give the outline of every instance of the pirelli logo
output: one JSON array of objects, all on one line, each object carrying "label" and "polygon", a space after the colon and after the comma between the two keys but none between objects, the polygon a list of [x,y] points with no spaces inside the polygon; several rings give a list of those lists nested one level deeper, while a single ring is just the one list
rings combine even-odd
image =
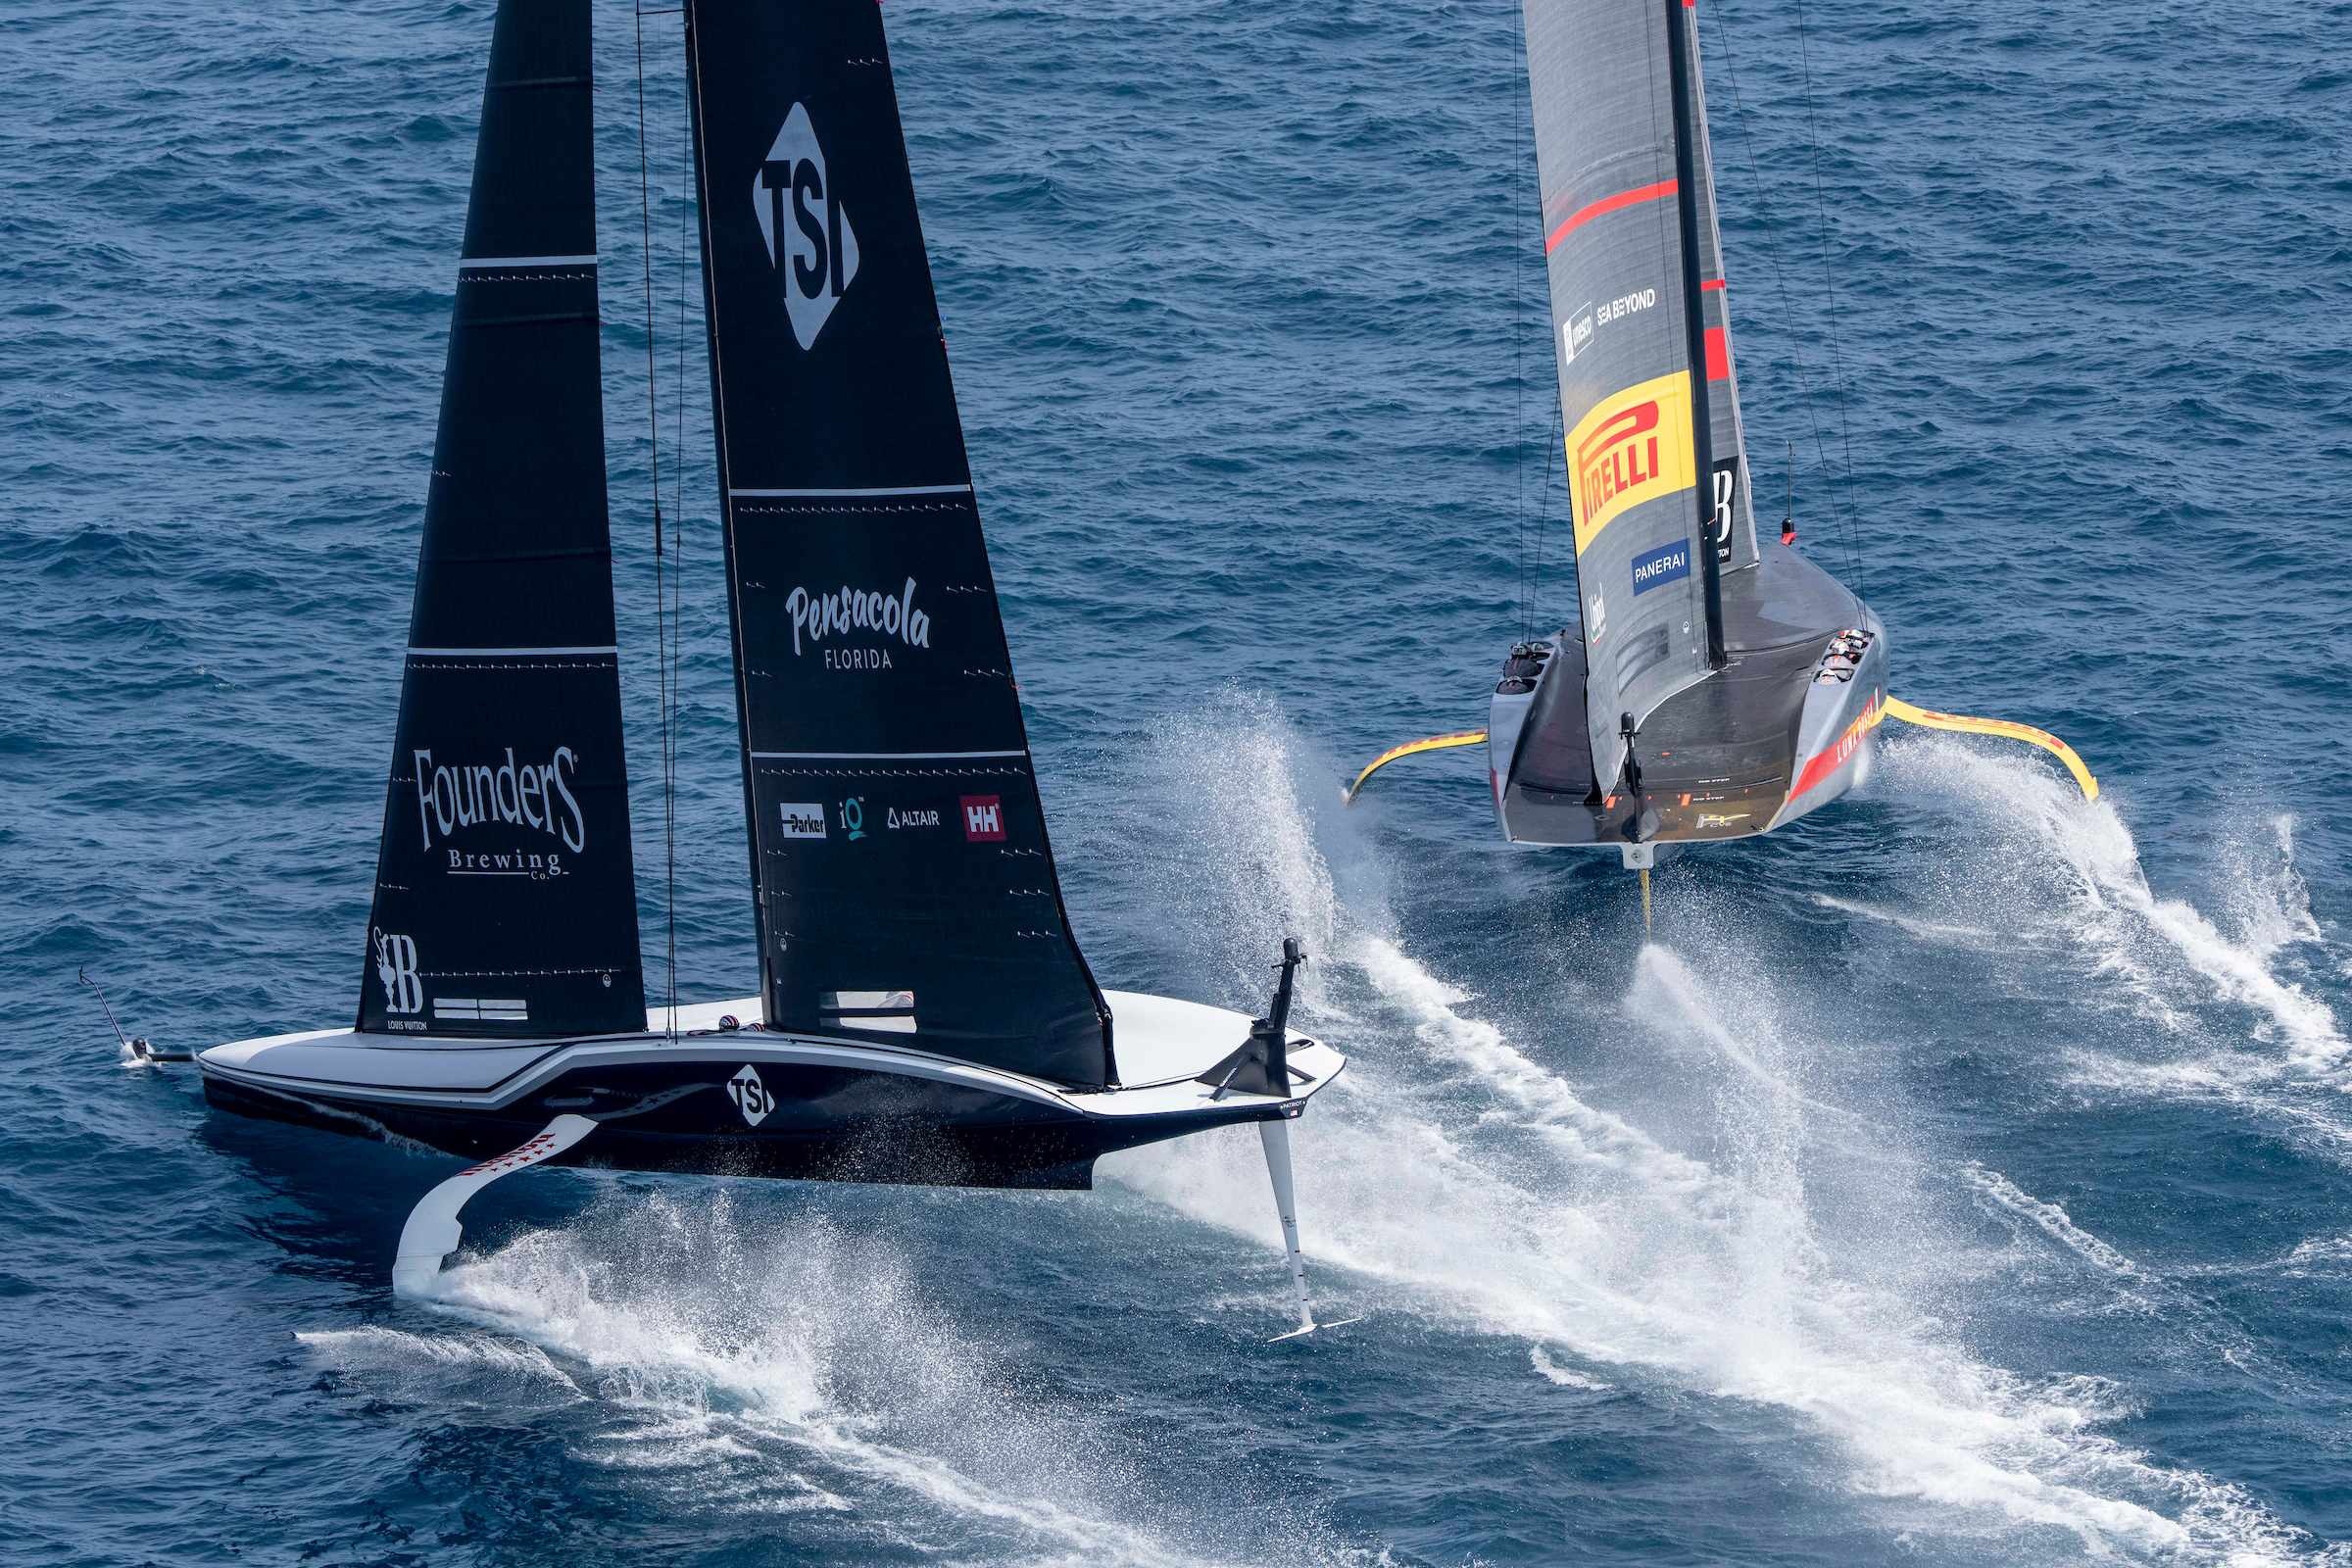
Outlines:
[{"label": "pirelli logo", "polygon": [[1567,436],[1566,446],[1573,485],[1575,547],[1580,558],[1606,524],[1633,506],[1694,487],[1695,475],[1689,374],[1681,371],[1625,389],[1599,401]]}]

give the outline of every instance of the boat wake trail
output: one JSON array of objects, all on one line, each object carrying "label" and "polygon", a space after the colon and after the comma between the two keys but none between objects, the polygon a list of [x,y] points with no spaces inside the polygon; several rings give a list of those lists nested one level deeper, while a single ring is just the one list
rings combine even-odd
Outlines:
[{"label": "boat wake trail", "polygon": [[[2352,1044],[2323,991],[2336,983],[2340,957],[2331,952],[2295,864],[2292,817],[2281,815],[2258,824],[2246,841],[2217,846],[2219,871],[2197,904],[2150,888],[2132,836],[2113,808],[2113,791],[2091,804],[2033,762],[1986,755],[1943,737],[1907,737],[1886,749],[1884,779],[1889,790],[1951,818],[1936,832],[1946,853],[1917,876],[1905,921],[1988,920],[1999,927],[2023,987],[2045,987],[2053,970],[2074,975],[2079,1037],[2063,1043],[2062,1055],[2082,1085],[2132,1094],[2219,1100],[2294,1127],[2335,1161],[2352,1161],[2352,1125],[2340,1096],[2352,1086]],[[2090,1013],[2117,1014],[2125,1026],[2100,1028]]]},{"label": "boat wake trail", "polygon": [[[1498,961],[1564,964],[1561,983],[1514,1012],[1434,975],[1396,932],[1372,854],[1311,808],[1333,771],[1265,708],[1234,700],[1201,723],[1163,730],[1149,768],[1237,845],[1219,880],[1181,845],[1159,866],[1197,949],[1262,951],[1284,927],[1322,933],[1306,1023],[1350,1053],[1351,1069],[1297,1133],[1302,1221],[1327,1313],[1413,1318],[1458,1334],[1525,1340],[1537,1389],[1585,1401],[1560,1421],[1597,1420],[1592,1400],[1634,1395],[1669,1411],[1699,1401],[1771,1414],[1759,1459],[1849,1519],[1856,1506],[1890,1539],[1973,1540],[1999,1552],[2244,1562],[2307,1557],[2313,1544],[2230,1483],[2160,1463],[2100,1432],[2131,1410],[2124,1392],[2100,1378],[2023,1376],[1977,1355],[1947,1324],[1969,1289],[2002,1289],[1979,1241],[1947,1230],[1922,1189],[1968,1183],[1830,1099],[1842,1009],[1831,1000],[1777,996],[1745,965],[1735,976],[1653,946],[1637,955],[1629,982],[1589,1004],[1592,974],[1624,961],[1623,952],[1535,955],[1511,932]],[[1240,1229],[1270,1249],[1275,1229],[1244,1150],[1198,1138],[1104,1161],[1103,1175],[1209,1225]],[[1592,1063],[1622,1109],[1596,1103],[1548,1061],[1559,1054]],[[2132,1264],[2069,1224],[2060,1243],[2129,1278]],[[2128,878],[2091,857],[2084,873],[2108,906],[2124,906]],[[1242,972],[1218,1001],[1248,1006],[1263,981]],[[2045,1232],[2065,1217],[2049,1205],[2030,1215]],[[2159,905],[2141,889],[2135,918]]]},{"label": "boat wake trail", "polygon": [[1165,1532],[1128,1522],[1154,1509],[1103,1433],[1029,1397],[1027,1358],[1014,1347],[983,1348],[953,1313],[931,1304],[906,1258],[881,1240],[854,1236],[817,1216],[742,1210],[732,1190],[695,1186],[619,1192],[565,1229],[531,1231],[491,1253],[451,1264],[432,1315],[457,1322],[414,1329],[380,1326],[300,1336],[324,1365],[396,1401],[427,1407],[436,1421],[507,1425],[568,1413],[574,1456],[655,1499],[664,1516],[740,1528],[744,1515],[794,1515],[793,1540],[824,1560],[890,1558],[1126,1564],[1146,1568],[1235,1560],[1172,1544]]},{"label": "boat wake trail", "polygon": [[1979,921],[1993,907],[2016,946],[2072,945],[2129,987],[2142,1013],[2183,1033],[2206,1030],[2214,1003],[2232,1004],[2248,1015],[2239,1038],[2271,1049],[2233,1063],[2235,1072],[2335,1077],[2347,1066],[2347,1042],[2332,1008],[2309,992],[2297,949],[2320,950],[2325,940],[2293,862],[2292,817],[2279,816],[2262,825],[2255,842],[2231,847],[2238,874],[2222,886],[2218,920],[2183,899],[2158,896],[2147,883],[2134,839],[2107,798],[2083,803],[2068,783],[2030,761],[1990,756],[1943,737],[1905,737],[1884,751],[1886,786],[1932,808],[1948,804],[1971,828],[1957,830],[1957,857],[1927,893],[1974,910]]}]

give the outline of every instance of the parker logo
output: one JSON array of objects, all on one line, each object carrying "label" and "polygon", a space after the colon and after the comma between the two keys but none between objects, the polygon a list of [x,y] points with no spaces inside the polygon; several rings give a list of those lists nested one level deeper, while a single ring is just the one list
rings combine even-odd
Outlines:
[{"label": "parker logo", "polygon": [[1000,796],[979,796],[975,797],[958,797],[967,842],[998,842],[1006,839]]},{"label": "parker logo", "polygon": [[1693,487],[1695,481],[1688,372],[1678,372],[1625,389],[1598,402],[1565,438],[1572,478],[1576,551],[1580,558],[1606,523],[1635,505]]},{"label": "parker logo", "polygon": [[826,161],[805,105],[794,103],[751,188],[753,203],[771,263],[781,273],[785,305],[795,336],[803,350],[811,348],[836,305],[857,274],[859,259],[858,243],[837,187],[829,180]]},{"label": "parker logo", "polygon": [[424,1007],[415,943],[411,937],[371,929],[378,978],[386,993],[386,1012],[405,1015],[420,1013]]},{"label": "parker logo", "polygon": [[[846,587],[811,595],[808,589],[796,586],[786,599],[786,609],[791,612],[795,657],[803,653],[804,639],[810,645],[852,632],[874,632],[909,647],[928,648],[931,623],[928,613],[915,608],[916,581],[909,576],[897,596]],[[863,661],[858,667],[890,667],[885,654],[877,660]],[[852,667],[848,662],[835,662],[834,651],[828,650],[827,667]]]},{"label": "parker logo", "polygon": [[782,836],[787,839],[821,840],[827,837],[825,810],[821,803],[790,803],[780,805]]}]

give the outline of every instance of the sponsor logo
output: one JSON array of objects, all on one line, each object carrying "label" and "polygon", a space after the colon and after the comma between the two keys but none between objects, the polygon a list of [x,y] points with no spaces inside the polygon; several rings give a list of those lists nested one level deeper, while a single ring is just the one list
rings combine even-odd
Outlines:
[{"label": "sponsor logo", "polygon": [[1688,372],[1678,372],[1622,390],[1595,403],[1565,439],[1572,481],[1576,549],[1580,558],[1606,523],[1632,507],[1692,487],[1695,481]]},{"label": "sponsor logo", "polygon": [[1596,316],[1596,324],[1605,324],[1655,305],[1657,296],[1655,288],[1637,291],[1617,298],[1599,307]]},{"label": "sponsor logo", "polygon": [[[505,748],[503,765],[435,765],[430,749],[414,749],[422,849],[431,850],[436,828],[444,841],[461,828],[495,823],[531,827],[557,837],[575,854],[585,848],[584,816],[568,786],[577,769],[577,758],[569,747],[558,747],[547,764],[516,763],[514,748]],[[461,862],[453,850],[453,869]],[[527,874],[528,866],[514,874]]]},{"label": "sponsor logo", "polygon": [[[803,653],[804,638],[810,645],[853,632],[873,632],[896,638],[906,647],[929,648],[929,614],[914,607],[915,580],[907,577],[898,596],[848,588],[811,595],[806,588],[795,587],[785,603],[792,616],[795,656]],[[890,668],[885,650],[838,651],[865,662],[837,662],[837,651],[826,650],[826,667]]]},{"label": "sponsor logo", "polygon": [[1606,607],[1602,592],[1596,584],[1592,593],[1590,622],[1592,628],[1589,645],[1596,647],[1606,632]]},{"label": "sponsor logo", "polygon": [[1752,813],[1745,812],[1725,814],[1702,812],[1698,817],[1697,822],[1699,827],[1718,826],[1727,826],[1745,819]]},{"label": "sponsor logo", "polygon": [[966,842],[998,842],[1006,839],[1000,796],[959,797]]},{"label": "sponsor logo", "polygon": [[727,1083],[727,1091],[748,1125],[756,1126],[778,1107],[776,1100],[766,1089],[753,1065],[747,1063]]},{"label": "sponsor logo", "polygon": [[1719,461],[1714,465],[1713,483],[1715,507],[1713,521],[1713,542],[1718,562],[1730,561],[1740,464],[1737,458]]},{"label": "sponsor logo", "polygon": [[891,830],[936,828],[940,825],[940,812],[935,809],[917,809],[902,810],[895,808],[886,808],[886,827]]},{"label": "sponsor logo", "polygon": [[837,186],[829,181],[826,161],[806,107],[795,102],[755,178],[750,194],[770,261],[780,273],[785,305],[795,337],[804,351],[812,347],[834,308],[857,274],[859,259],[858,243]]},{"label": "sponsor logo", "polygon": [[840,820],[851,842],[865,837],[862,798],[846,798],[840,808]]},{"label": "sponsor logo", "polygon": [[823,839],[827,837],[825,814],[822,805],[817,803],[789,803],[780,805],[782,836],[788,839]]},{"label": "sponsor logo", "polygon": [[1562,323],[1563,364],[1573,364],[1578,352],[1590,342],[1596,326],[1589,305],[1572,314],[1570,319]]},{"label": "sponsor logo", "polygon": [[387,933],[370,928],[378,978],[386,993],[386,1012],[399,1015],[413,1015],[422,1011],[423,1002],[416,947],[411,937]]},{"label": "sponsor logo", "polygon": [[1860,747],[1865,736],[1883,720],[1886,710],[1880,694],[1874,692],[1864,710],[1839,737],[1838,741],[1813,758],[1802,770],[1789,798],[1794,799],[1834,773],[1847,761]]},{"label": "sponsor logo", "polygon": [[1635,557],[1630,564],[1635,597],[1671,581],[1687,578],[1690,575],[1690,552],[1687,541],[1676,542]]}]

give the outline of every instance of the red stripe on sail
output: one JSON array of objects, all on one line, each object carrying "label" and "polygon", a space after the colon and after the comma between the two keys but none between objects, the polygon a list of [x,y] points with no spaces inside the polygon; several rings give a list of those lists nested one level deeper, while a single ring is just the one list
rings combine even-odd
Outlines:
[{"label": "red stripe on sail", "polygon": [[1592,219],[1607,213],[1643,202],[1675,194],[1678,188],[1677,181],[1670,179],[1659,183],[1627,191],[1592,203],[1571,216],[1546,238],[1545,248],[1547,255],[1571,231]]},{"label": "red stripe on sail", "polygon": [[1728,351],[1723,327],[1705,329],[1706,375],[1708,380],[1726,379],[1729,375]]},{"label": "red stripe on sail", "polygon": [[1701,292],[1724,289],[1727,280],[1721,278],[1701,282],[1700,287]]}]

